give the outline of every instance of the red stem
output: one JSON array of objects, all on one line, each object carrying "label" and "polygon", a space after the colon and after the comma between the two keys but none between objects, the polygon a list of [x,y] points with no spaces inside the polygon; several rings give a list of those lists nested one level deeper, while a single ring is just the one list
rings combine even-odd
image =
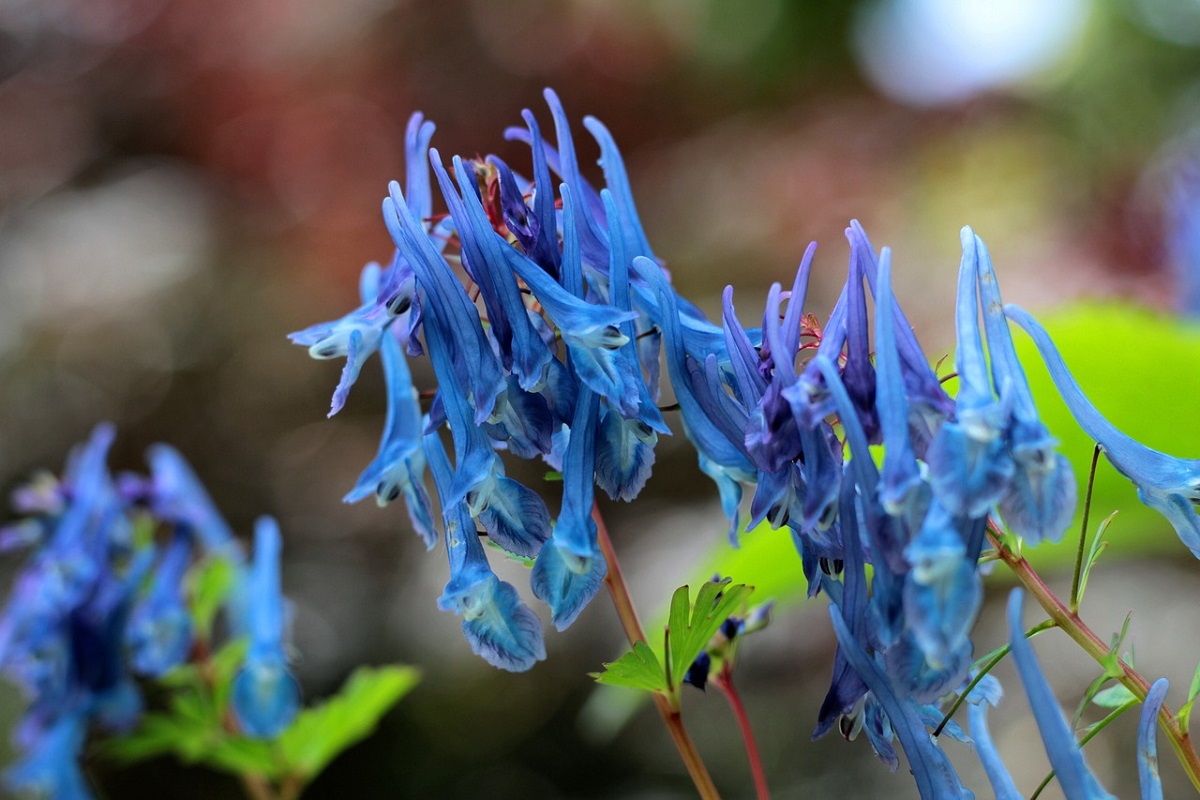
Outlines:
[{"label": "red stem", "polygon": [[745,744],[750,768],[754,781],[758,800],[769,800],[770,795],[763,768],[761,758],[748,716],[739,694],[733,683],[732,669],[727,661],[718,674],[710,681],[726,696],[737,722]]}]

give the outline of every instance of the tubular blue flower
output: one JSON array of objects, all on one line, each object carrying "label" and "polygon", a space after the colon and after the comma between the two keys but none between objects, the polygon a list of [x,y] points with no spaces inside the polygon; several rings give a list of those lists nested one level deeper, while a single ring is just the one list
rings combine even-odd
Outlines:
[{"label": "tubular blue flower", "polygon": [[151,469],[150,508],[155,516],[190,531],[202,549],[209,555],[226,557],[240,563],[243,552],[232,531],[215,506],[207,492],[183,456],[173,447],[162,443],[153,445],[147,450],[146,459]]},{"label": "tubular blue flower", "polygon": [[[415,289],[413,268],[398,253],[386,271],[382,271],[379,264],[371,263],[364,267],[360,281],[360,306],[340,319],[312,326],[288,335],[293,343],[308,347],[310,356],[317,359],[346,358],[346,362],[331,402],[330,417],[341,411],[365,361],[378,349],[384,331],[394,319],[412,306]],[[418,221],[428,219],[432,213],[429,167],[425,157],[434,131],[433,123],[425,122],[421,113],[415,113],[409,121],[406,133],[406,191],[408,208]]]},{"label": "tubular blue flower", "polygon": [[1012,399],[1007,403],[1013,411],[1008,437],[1008,444],[1015,467],[1013,478],[1006,493],[999,501],[999,510],[1007,526],[1033,546],[1044,540],[1058,542],[1074,516],[1077,494],[1075,476],[1066,458],[1055,450],[1057,443],[1040,419],[1023,369],[1018,359],[1003,309],[997,280],[987,248],[980,237],[971,233],[978,256],[979,284],[994,385],[998,394],[1011,393]]},{"label": "tubular blue flower", "polygon": [[[576,293],[553,279],[548,273],[514,248],[506,246],[504,253],[508,265],[529,288],[555,324],[568,348],[576,371],[581,381],[602,396],[625,417],[635,417],[639,408],[638,372],[628,358],[622,357],[622,346],[631,339],[621,330],[621,324],[637,317],[634,312],[586,302],[581,291]],[[559,189],[563,199],[564,217],[563,272],[581,269],[574,200],[570,188]],[[573,256],[575,265],[567,263]]]},{"label": "tubular blue flower", "polygon": [[[974,562],[966,558],[966,546],[958,529],[965,520],[953,518],[935,502],[929,510],[921,527],[905,549],[905,556],[913,568],[906,576],[903,591],[904,614],[907,630],[931,667],[937,670],[962,661],[971,651],[970,633],[982,604],[982,583]],[[950,671],[947,680],[955,686],[961,678]]]},{"label": "tubular blue flower", "polygon": [[92,796],[79,765],[87,729],[87,722],[82,712],[76,711],[59,718],[21,758],[5,772],[5,782],[10,789],[23,795],[51,798],[55,800],[90,800]]},{"label": "tubular blue flower", "polygon": [[192,646],[191,616],[184,602],[183,581],[185,573],[191,562],[193,545],[189,533],[176,530],[160,559],[148,592],[134,608],[125,633],[125,637],[132,651],[131,660],[134,670],[144,675],[157,677],[185,661]]},{"label": "tubular blue flower", "polygon": [[[866,640],[868,599],[862,543],[865,533],[861,528],[853,484],[847,480],[840,492],[839,518],[844,532],[848,533],[844,541],[844,578],[840,584],[828,574],[822,572],[821,583],[854,638],[859,641]],[[818,713],[817,725],[812,734],[814,740],[825,735],[837,720],[850,714],[868,690],[861,676],[851,665],[839,643],[835,653],[830,687]]]},{"label": "tubular blue flower", "polygon": [[455,445],[455,467],[452,485],[439,488],[439,492],[446,492],[450,506],[465,500],[468,512],[484,526],[492,540],[508,551],[524,557],[535,557],[550,532],[549,514],[540,498],[526,487],[504,475],[503,465],[483,429],[473,424],[465,395],[465,387],[459,384],[449,351],[453,346],[440,321],[430,320],[425,327],[426,338],[443,405]]},{"label": "tubular blue flower", "polygon": [[1005,446],[1003,433],[1007,430],[1010,412],[1003,396],[999,402],[994,398],[988,377],[979,322],[978,293],[978,255],[973,235],[967,228],[960,235],[964,254],[960,263],[956,311],[956,365],[960,386],[955,407],[955,420],[943,423],[935,435],[926,454],[930,483],[934,494],[950,513],[975,518],[985,516],[1008,491],[1015,468]]},{"label": "tubular blue flower", "polygon": [[[992,675],[985,675],[967,698],[970,729],[976,752],[984,769],[997,800],[1021,800],[1022,796],[1017,789],[992,740],[987,723],[987,708],[998,704],[1001,694],[999,682]],[[985,683],[990,683],[990,690],[981,690]]]},{"label": "tubular blue flower", "polygon": [[379,505],[383,506],[403,495],[413,527],[431,550],[436,542],[436,533],[433,526],[428,494],[424,485],[425,460],[421,445],[422,419],[418,395],[399,341],[389,333],[383,338],[380,351],[387,389],[387,412],[383,436],[377,456],[363,472],[354,488],[345,497],[343,502],[352,503],[374,494]]},{"label": "tubular blue flower", "polygon": [[[585,115],[583,124],[600,146],[601,156],[598,162],[602,169],[616,212],[616,219],[613,212],[605,202],[605,212],[608,222],[609,246],[615,249],[618,241],[622,241],[624,250],[632,256],[643,256],[654,259],[654,255],[639,218],[623,160],[614,140],[606,126],[594,117]],[[605,195],[602,189],[601,198]]]},{"label": "tubular blue flower", "polygon": [[[600,425],[596,457],[596,482],[612,499],[633,500],[648,480],[655,458],[654,449],[659,433],[671,434],[645,382],[636,379],[640,372],[633,321],[625,321],[620,327],[627,340],[621,347],[619,356],[627,361],[638,391],[638,412],[636,417],[626,418],[612,408],[605,409]],[[632,311],[626,245],[617,221],[620,217],[614,198],[607,188],[601,191],[609,222],[610,253],[609,276],[609,302],[619,311]]]},{"label": "tubular blue flower", "polygon": [[437,150],[430,150],[430,156],[435,172],[461,240],[463,263],[478,286],[487,311],[492,335],[498,343],[504,364],[516,374],[522,389],[534,392],[544,383],[551,355],[550,350],[534,328],[515,279],[506,266],[503,250],[511,248],[493,229],[482,204],[473,172],[469,173],[460,157],[454,156],[453,165],[461,197],[452,184],[442,164]]},{"label": "tubular blue flower", "polygon": [[883,437],[884,455],[879,491],[881,507],[890,515],[918,519],[928,505],[928,487],[922,479],[912,445],[909,424],[909,407],[903,383],[899,352],[897,348],[894,323],[890,249],[884,247],[879,261],[876,285],[875,322],[876,338],[876,409]]},{"label": "tubular blue flower", "polygon": [[598,591],[607,572],[607,563],[599,547],[597,526],[591,515],[594,497],[596,419],[599,409],[598,397],[587,388],[581,388],[563,463],[563,502],[551,538],[539,553],[531,575],[531,584],[535,595],[551,608],[553,622],[559,631],[566,629]]},{"label": "tubular blue flower", "polygon": [[1057,348],[1043,327],[1020,307],[1010,304],[1004,307],[1005,314],[1023,328],[1033,339],[1058,390],[1081,428],[1098,443],[1113,466],[1137,486],[1139,499],[1146,505],[1162,514],[1172,525],[1183,543],[1200,559],[1200,515],[1194,505],[1200,502],[1200,459],[1182,459],[1169,456],[1145,446],[1120,431],[1102,416],[1086,396],[1066,366]]},{"label": "tubular blue flower", "polygon": [[1140,717],[1138,731],[1138,763],[1139,781],[1142,800],[1162,800],[1163,795],[1157,757],[1157,718],[1164,701],[1169,685],[1166,678],[1159,678],[1151,687],[1147,694]]},{"label": "tubular blue flower", "polygon": [[[801,450],[802,472],[806,488],[801,531],[827,530],[836,516],[841,474],[841,447],[827,422],[818,419],[810,426],[800,424],[787,397],[797,384],[794,359],[800,344],[802,311],[816,243],[809,245],[798,271],[781,328],[778,316],[778,292],[775,286],[770,289],[763,327],[764,352],[769,352],[772,367],[772,378],[760,405],[761,424],[753,420],[745,442],[750,449],[761,448],[764,458],[773,463],[791,453],[790,431],[794,427],[798,432]],[[757,430],[759,424],[764,428],[760,434]]]},{"label": "tubular blue flower", "polygon": [[552,89],[547,88],[542,93],[551,111],[557,136],[560,174],[576,201],[569,210],[564,203],[564,228],[568,218],[572,220],[577,230],[583,262],[599,270],[608,268],[608,244],[603,226],[603,206],[593,189],[583,181],[580,171],[567,116],[559,98]]},{"label": "tubular blue flower", "polygon": [[377,350],[384,331],[393,321],[394,315],[377,299],[381,280],[381,269],[379,263],[371,262],[363,268],[360,283],[361,305],[354,311],[338,320],[318,324],[288,335],[289,340],[296,344],[308,347],[310,356],[316,359],[346,358],[346,363],[333,396],[328,416],[332,417],[344,407],[350,390],[368,357]]},{"label": "tubular blue flower", "polygon": [[496,400],[505,388],[504,371],[481,324],[478,311],[421,225],[414,217],[406,204],[397,182],[389,183],[390,196],[382,202],[385,222],[398,249],[412,265],[417,278],[418,295],[422,303],[426,329],[433,320],[439,323],[451,342],[452,363],[459,383],[468,387],[476,425],[483,424],[493,412]]},{"label": "tubular blue flower", "polygon": [[[550,541],[539,553],[531,575],[531,584],[535,595],[551,608],[553,622],[559,631],[568,627],[597,592],[607,572],[607,562],[599,548],[597,527],[592,517],[596,455],[596,429],[599,412],[599,395],[585,386],[580,386],[562,462],[563,501]],[[562,275],[564,291],[578,298],[584,292],[579,240],[576,235],[570,188],[564,184],[560,189],[564,204],[564,247],[562,263]],[[569,364],[574,373],[577,366],[573,353]]]},{"label": "tubular blue flower", "polygon": [[908,758],[921,797],[927,800],[950,798],[974,798],[974,794],[963,786],[944,752],[929,735],[912,701],[899,697],[878,664],[865,650],[837,611],[831,607],[831,618],[838,641],[849,662],[862,678],[886,714]]},{"label": "tubular blue flower", "polygon": [[841,375],[843,384],[854,405],[857,415],[870,443],[881,444],[881,432],[876,405],[876,374],[870,359],[870,351],[864,280],[868,265],[874,270],[873,254],[869,249],[869,244],[850,236],[851,250],[849,272],[847,281],[846,356]]},{"label": "tubular blue flower", "polygon": [[[463,616],[462,630],[473,652],[495,667],[515,672],[525,671],[546,657],[542,628],[537,616],[521,601],[515,589],[508,583],[499,580],[492,571],[470,515],[462,502],[453,503],[448,495],[442,491],[443,519],[450,570],[450,578],[438,603],[439,608]],[[441,440],[435,432],[424,436],[424,448],[437,485],[441,487],[449,486],[451,469]]]},{"label": "tubular blue flower", "polygon": [[1039,665],[1031,645],[1024,635],[1021,619],[1023,591],[1015,588],[1010,594],[1007,606],[1007,617],[1011,652],[1044,743],[1048,757],[1064,794],[1071,799],[1104,800],[1112,797],[1099,784],[1088,768],[1078,744]]},{"label": "tubular blue flower", "polygon": [[741,484],[755,481],[756,470],[745,455],[741,441],[732,442],[708,416],[698,399],[692,385],[674,293],[660,267],[648,258],[636,257],[631,261],[635,272],[651,287],[662,310],[661,320],[669,374],[676,393],[686,434],[697,450],[701,469],[717,484],[724,513],[731,520],[730,539],[735,542],[739,524],[739,505],[742,493]]},{"label": "tubular blue flower", "polygon": [[[918,458],[924,458],[926,448],[938,428],[953,413],[954,404],[947,395],[920,346],[913,329],[893,295],[893,314],[897,347],[902,368],[902,374],[910,407],[909,422],[913,437],[913,445]],[[859,252],[870,259],[864,270],[869,288],[874,294],[879,290],[876,284],[877,265],[873,248],[860,223],[853,219],[846,233],[848,239],[861,241]]]},{"label": "tubular blue flower", "polygon": [[257,738],[274,738],[288,727],[298,712],[301,704],[300,686],[288,667],[284,645],[285,611],[280,585],[280,553],[282,544],[278,526],[274,519],[263,516],[256,521],[254,560],[250,580],[250,644],[245,661],[232,682],[231,701],[233,710],[244,732],[249,736]]}]

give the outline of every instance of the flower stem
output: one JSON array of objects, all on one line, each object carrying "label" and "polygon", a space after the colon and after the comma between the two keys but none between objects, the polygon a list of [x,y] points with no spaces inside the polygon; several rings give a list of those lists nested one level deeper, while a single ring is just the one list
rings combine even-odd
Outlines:
[{"label": "flower stem", "polygon": [[1101,449],[1099,443],[1094,448],[1085,501],[1079,540],[1074,568],[1070,598],[1070,610],[1077,614],[1079,607],[1082,571],[1084,556],[1086,547],[1087,533],[1095,474]]},{"label": "flower stem", "polygon": [[754,781],[758,800],[769,800],[770,795],[760,755],[747,713],[737,690],[733,683],[731,666],[726,662],[719,673],[711,679],[711,683],[723,693],[729,702],[745,743],[749,764]]},{"label": "flower stem", "polygon": [[[646,641],[645,634],[633,604],[610,538],[598,506],[593,504],[592,517],[597,526],[599,544],[608,566],[605,582],[630,645]],[[701,797],[705,800],[719,800],[720,796],[706,768],[694,743],[684,727],[680,709],[666,697],[655,691],[652,695],[657,708]]]},{"label": "flower stem", "polygon": [[257,775],[243,774],[240,777],[243,788],[247,796],[253,800],[275,800],[275,794],[268,782]]},{"label": "flower stem", "polygon": [[[1065,604],[1050,589],[1025,558],[1014,553],[1001,544],[999,530],[989,521],[989,537],[1005,563],[1056,624],[1099,664],[1107,668],[1114,665],[1121,672],[1114,677],[1141,701],[1145,701],[1150,685],[1145,678],[1115,654],[1110,654],[1110,648]],[[1166,735],[1194,788],[1200,792],[1200,758],[1193,747],[1190,735],[1183,730],[1176,714],[1164,703],[1158,714],[1159,727]]]}]

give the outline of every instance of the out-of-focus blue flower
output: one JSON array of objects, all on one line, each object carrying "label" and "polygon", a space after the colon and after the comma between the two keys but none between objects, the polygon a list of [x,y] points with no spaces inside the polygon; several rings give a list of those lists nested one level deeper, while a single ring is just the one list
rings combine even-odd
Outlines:
[{"label": "out-of-focus blue flower", "polygon": [[192,559],[193,548],[190,533],[177,529],[159,560],[149,590],[135,607],[130,618],[126,638],[132,651],[131,659],[134,669],[143,675],[159,676],[185,661],[192,644],[191,617],[185,605],[183,591],[183,579]]},{"label": "out-of-focus blue flower", "polygon": [[1010,593],[1007,608],[1007,617],[1011,652],[1057,779],[1066,797],[1093,800],[1104,800],[1112,797],[1099,784],[1085,763],[1080,747],[1060,708],[1033,652],[1032,646],[1026,638],[1021,620],[1023,593],[1019,588]]},{"label": "out-of-focus blue flower", "polygon": [[1074,474],[1065,457],[1056,451],[1057,443],[1040,419],[1023,369],[1017,357],[1006,319],[994,269],[986,245],[969,228],[964,228],[964,248],[968,231],[977,251],[979,286],[995,391],[1002,396],[1009,394],[1012,398],[1005,404],[1013,410],[1007,437],[1008,448],[1015,467],[1011,482],[998,507],[1006,525],[1033,546],[1044,539],[1058,542],[1073,518],[1076,502],[1076,484]]},{"label": "out-of-focus blue flower", "polygon": [[992,675],[985,675],[967,697],[970,731],[976,752],[992,787],[997,800],[1021,800],[1022,796],[1017,789],[993,742],[987,723],[987,707],[997,705],[1003,694],[999,682]]},{"label": "out-of-focus blue flower", "polygon": [[188,531],[205,552],[238,561],[242,560],[242,551],[233,533],[190,466],[178,450],[168,444],[155,444],[148,449],[146,455],[151,471],[149,498],[150,510],[156,517]]},{"label": "out-of-focus blue flower", "polygon": [[1137,486],[1139,500],[1162,514],[1172,524],[1183,543],[1200,559],[1200,515],[1194,505],[1200,502],[1200,460],[1175,458],[1145,446],[1115,428],[1090,402],[1065,364],[1057,348],[1043,327],[1026,312],[1017,306],[1010,304],[1003,309],[1006,315],[1021,326],[1033,339],[1055,384],[1075,419],[1088,435],[1098,443],[1111,463]]},{"label": "out-of-focus blue flower", "polygon": [[88,800],[92,797],[79,765],[87,729],[86,718],[82,712],[76,711],[65,715],[54,723],[19,760],[5,772],[5,782],[14,792],[59,800]]},{"label": "out-of-focus blue flower", "polygon": [[271,517],[262,517],[256,522],[253,569],[250,575],[250,645],[244,662],[232,684],[232,707],[242,728],[247,735],[258,738],[273,738],[288,727],[298,712],[301,704],[300,686],[288,667],[284,641],[286,622],[284,602],[280,586],[280,556],[282,545],[278,524]]},{"label": "out-of-focus blue flower", "polygon": [[960,387],[955,403],[955,418],[943,424],[935,434],[926,457],[933,493],[950,513],[976,518],[985,516],[1008,491],[1015,469],[1002,437],[1008,426],[1010,407],[994,396],[988,375],[979,318],[978,289],[978,254],[973,233],[965,228],[961,235],[963,252],[958,279],[956,314],[957,337],[955,363]]}]

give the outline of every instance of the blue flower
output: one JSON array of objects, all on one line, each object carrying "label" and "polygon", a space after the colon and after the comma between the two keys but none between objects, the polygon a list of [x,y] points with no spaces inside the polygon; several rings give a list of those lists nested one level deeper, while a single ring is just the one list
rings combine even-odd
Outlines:
[{"label": "blue flower", "polygon": [[960,386],[955,405],[955,419],[944,423],[934,436],[926,456],[933,493],[949,512],[974,518],[985,516],[1008,491],[1015,468],[1003,437],[1009,423],[1008,392],[999,400],[994,397],[988,375],[979,320],[978,288],[978,254],[973,233],[965,228],[960,236],[964,253],[960,264],[956,310],[957,343],[955,360]]},{"label": "blue flower", "polygon": [[410,212],[398,183],[389,183],[390,196],[382,202],[385,222],[398,249],[413,267],[417,280],[418,293],[423,309],[425,327],[435,320],[439,321],[451,345],[452,363],[459,384],[467,386],[476,424],[483,424],[493,412],[496,400],[505,388],[504,371],[481,324],[478,311],[421,224]]},{"label": "blue flower", "polygon": [[241,548],[233,533],[190,466],[180,452],[168,444],[154,444],[147,450],[146,458],[151,470],[149,503],[152,512],[156,517],[189,531],[206,554],[227,557],[239,562],[242,558]]},{"label": "blue flower", "polygon": [[158,677],[186,660],[192,644],[191,617],[184,602],[183,583],[185,572],[191,563],[193,547],[190,534],[177,529],[160,559],[149,590],[134,608],[125,636],[132,650],[131,659],[134,669],[144,675]]},{"label": "blue flower", "polygon": [[480,200],[474,174],[468,174],[460,157],[454,156],[453,165],[461,197],[455,189],[442,164],[437,150],[431,150],[430,155],[436,176],[460,237],[464,267],[478,286],[487,311],[491,335],[497,341],[505,368],[515,371],[522,389],[535,392],[544,383],[551,353],[533,326],[517,283],[505,261],[504,251],[511,249],[494,231]]},{"label": "blue flower", "polygon": [[[454,503],[445,491],[440,491],[446,545],[450,566],[450,578],[438,603],[440,608],[463,616],[462,629],[472,651],[494,666],[511,671],[525,671],[546,657],[542,628],[537,616],[522,602],[514,588],[496,577],[490,566],[470,515],[462,502]],[[450,482],[450,465],[443,446],[436,432],[425,435],[423,444],[438,487],[447,487]]]},{"label": "blue flower", "polygon": [[646,257],[635,257],[632,262],[635,273],[650,286],[661,308],[661,319],[669,374],[679,403],[685,432],[697,449],[701,468],[718,486],[723,511],[730,520],[730,539],[735,542],[739,523],[739,505],[742,493],[741,483],[753,483],[757,471],[746,455],[742,438],[732,441],[708,415],[698,399],[694,389],[674,294],[660,266]]},{"label": "blue flower", "polygon": [[284,643],[284,633],[286,625],[284,602],[280,586],[280,553],[282,545],[278,524],[271,517],[262,517],[256,522],[254,560],[250,580],[250,644],[245,661],[233,680],[231,700],[233,709],[242,728],[248,736],[259,738],[274,738],[287,728],[298,713],[301,703],[300,686],[288,667]]},{"label": "blue flower", "polygon": [[1162,800],[1163,795],[1157,757],[1157,729],[1158,715],[1164,701],[1169,685],[1166,678],[1159,678],[1151,687],[1146,696],[1140,717],[1138,731],[1138,764],[1139,780],[1142,800]]},{"label": "blue flower", "polygon": [[1111,797],[1099,784],[1088,768],[1072,731],[1039,665],[1031,645],[1024,635],[1021,619],[1023,592],[1018,588],[1010,593],[1007,608],[1007,615],[1011,652],[1057,779],[1066,797],[1093,800],[1103,800]]},{"label": "blue flower", "polygon": [[1074,474],[1066,458],[1055,450],[1057,443],[1040,419],[1023,369],[1017,357],[1003,308],[996,276],[986,247],[980,238],[964,227],[964,247],[969,232],[978,254],[978,277],[995,390],[1002,396],[1010,394],[1012,399],[1005,404],[1013,409],[1007,439],[1015,469],[1009,488],[999,502],[999,510],[1007,526],[1034,546],[1043,539],[1058,542],[1073,518],[1076,502],[1076,484]]},{"label": "blue flower", "polygon": [[356,502],[373,493],[379,505],[383,506],[403,495],[415,530],[431,549],[436,541],[430,510],[430,501],[423,482],[425,461],[421,445],[422,419],[418,394],[399,342],[390,334],[383,338],[380,349],[387,390],[387,413],[383,435],[378,455],[364,471],[355,486],[344,498],[345,502]]},{"label": "blue flower", "polygon": [[1077,422],[1100,446],[1111,463],[1137,486],[1139,499],[1168,519],[1185,545],[1200,559],[1200,515],[1194,505],[1200,502],[1200,460],[1175,458],[1145,446],[1120,431],[1102,416],[1086,396],[1066,366],[1058,350],[1043,327],[1021,308],[1011,304],[1004,307],[1004,313],[1023,328],[1034,340],[1055,384]]},{"label": "blue flower", "polygon": [[90,800],[92,796],[79,765],[88,724],[82,712],[76,712],[65,715],[54,723],[19,760],[5,772],[5,783],[15,792],[60,800]]},{"label": "blue flower", "polygon": [[987,723],[987,707],[998,705],[1002,693],[999,682],[992,675],[985,675],[967,697],[970,731],[976,752],[992,787],[997,800],[1021,800],[1022,796],[1017,789],[993,742]]}]

